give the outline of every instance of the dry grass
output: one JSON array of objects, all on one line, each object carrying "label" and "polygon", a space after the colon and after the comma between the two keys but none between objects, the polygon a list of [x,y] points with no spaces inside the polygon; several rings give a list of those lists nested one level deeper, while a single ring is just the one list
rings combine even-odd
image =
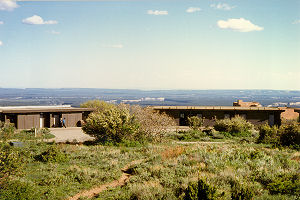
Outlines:
[{"label": "dry grass", "polygon": [[185,147],[181,146],[177,146],[175,147],[169,147],[161,153],[162,158],[165,159],[177,158],[179,156],[185,153],[186,150]]}]

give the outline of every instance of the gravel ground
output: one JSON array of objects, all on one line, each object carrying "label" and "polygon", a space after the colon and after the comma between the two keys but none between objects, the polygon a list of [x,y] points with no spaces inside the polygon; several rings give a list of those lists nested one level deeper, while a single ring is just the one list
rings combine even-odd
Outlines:
[{"label": "gravel ground", "polygon": [[55,135],[55,138],[54,138],[50,140],[54,140],[56,142],[68,142],[66,141],[72,142],[76,140],[78,142],[82,142],[90,140],[93,140],[94,138],[84,133],[83,132],[80,127],[71,127],[69,128],[50,128],[51,134]]}]

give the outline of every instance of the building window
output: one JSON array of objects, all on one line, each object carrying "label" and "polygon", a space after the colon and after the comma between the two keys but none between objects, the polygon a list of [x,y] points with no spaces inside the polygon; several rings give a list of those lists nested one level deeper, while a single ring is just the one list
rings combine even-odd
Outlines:
[{"label": "building window", "polygon": [[181,113],[180,116],[180,118],[184,118],[184,113]]},{"label": "building window", "polygon": [[230,114],[225,114],[224,117],[224,119],[229,119],[230,118]]}]

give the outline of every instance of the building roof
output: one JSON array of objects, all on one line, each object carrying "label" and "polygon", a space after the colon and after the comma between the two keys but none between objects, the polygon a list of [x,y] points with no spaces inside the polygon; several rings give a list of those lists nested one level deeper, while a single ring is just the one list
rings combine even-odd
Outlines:
[{"label": "building roof", "polygon": [[90,111],[94,111],[94,109],[92,108],[74,108],[70,106],[17,106],[13,107],[0,107],[0,113],[34,113],[53,112],[79,112]]},{"label": "building roof", "polygon": [[280,108],[270,107],[246,107],[228,106],[154,106],[150,108],[152,108],[156,110],[235,110],[240,111],[238,110],[244,111],[242,110],[261,111],[265,111],[263,110],[270,111],[276,111],[283,112],[283,110],[278,109]]}]

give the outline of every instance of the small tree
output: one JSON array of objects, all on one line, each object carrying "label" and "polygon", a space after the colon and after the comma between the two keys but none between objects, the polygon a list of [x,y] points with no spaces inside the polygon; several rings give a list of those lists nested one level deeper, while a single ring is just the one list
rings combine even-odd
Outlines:
[{"label": "small tree", "polygon": [[198,130],[203,126],[204,120],[201,118],[197,116],[191,116],[193,117],[188,117],[188,124],[190,128],[194,130]]},{"label": "small tree", "polygon": [[116,105],[108,103],[104,101],[100,100],[90,100],[86,102],[85,102],[80,105],[81,108],[94,108],[96,112],[102,112],[108,109],[110,109],[116,107]]},{"label": "small tree", "polygon": [[91,113],[87,119],[86,123],[83,125],[82,129],[85,133],[94,137],[99,141],[103,142],[108,141],[119,143],[125,139],[131,139],[135,137],[139,127],[139,125],[135,119],[131,114],[130,116],[129,110],[125,108],[119,108],[115,106],[110,108],[109,108],[102,112]]}]

